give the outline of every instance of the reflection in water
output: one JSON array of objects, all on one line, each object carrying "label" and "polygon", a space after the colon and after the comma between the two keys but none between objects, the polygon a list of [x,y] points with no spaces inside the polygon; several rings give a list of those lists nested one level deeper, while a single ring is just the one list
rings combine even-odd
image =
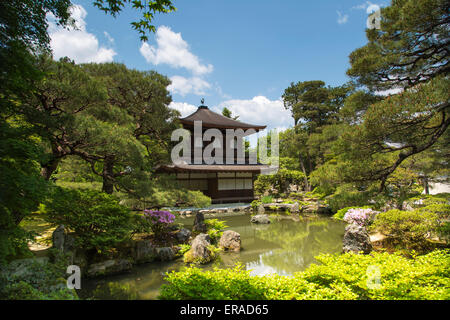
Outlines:
[{"label": "reflection in water", "polygon": [[[254,275],[261,275],[271,273],[276,273],[282,275],[291,275],[295,272],[303,270],[317,260],[313,258],[321,253],[336,253],[342,251],[342,239],[344,232],[344,223],[328,218],[305,219],[301,221],[294,221],[290,219],[281,219],[267,225],[250,224],[250,215],[240,215],[220,218],[225,220],[230,229],[240,233],[242,244],[242,251],[238,253],[222,253],[220,261],[201,267],[208,270],[216,266],[224,268],[232,267],[239,262],[245,265],[248,270]],[[102,294],[102,288],[112,282],[131,287],[138,295],[138,299],[157,299],[159,289],[163,282],[163,277],[166,272],[180,269],[184,264],[181,258],[175,261],[169,262],[151,263],[134,267],[132,272],[128,274],[108,277],[103,279],[84,280],[81,295],[85,297],[92,297],[95,288],[96,290],[96,298],[106,298],[106,294]],[[192,219],[185,219],[181,221],[189,228],[192,224]],[[134,293],[133,298],[137,297]]]}]

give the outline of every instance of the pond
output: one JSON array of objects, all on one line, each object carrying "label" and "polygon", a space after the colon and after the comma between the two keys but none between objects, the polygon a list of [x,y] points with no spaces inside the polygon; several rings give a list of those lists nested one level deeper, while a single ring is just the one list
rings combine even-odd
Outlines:
[{"label": "pond", "polygon": [[[304,269],[317,260],[313,258],[321,253],[337,253],[342,251],[342,241],[345,225],[341,222],[328,217],[306,218],[294,220],[289,217],[284,217],[265,225],[250,223],[250,214],[241,214],[230,216],[220,217],[219,220],[225,220],[228,228],[241,234],[242,251],[238,253],[221,253],[221,260],[201,267],[205,269],[211,269],[216,266],[223,268],[232,267],[239,262],[244,265],[254,275],[262,275],[272,273],[283,275],[291,275],[296,272]],[[156,299],[159,293],[159,288],[163,283],[164,273],[179,269],[185,265],[181,258],[174,261],[166,262],[156,262],[135,266],[131,273],[97,279],[83,279],[80,296],[107,299],[108,295],[105,290],[111,283],[129,286],[139,299]],[[193,219],[187,218],[179,220],[188,228],[192,227]]]}]

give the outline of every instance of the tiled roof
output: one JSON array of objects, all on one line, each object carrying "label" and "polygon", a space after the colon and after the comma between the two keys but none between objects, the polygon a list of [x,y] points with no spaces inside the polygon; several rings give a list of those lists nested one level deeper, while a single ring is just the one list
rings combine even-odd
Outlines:
[{"label": "tiled roof", "polygon": [[181,123],[188,126],[193,126],[195,121],[202,121],[202,126],[205,127],[211,128],[232,129],[236,129],[240,128],[245,130],[248,129],[254,129],[257,131],[262,130],[267,127],[263,125],[258,125],[245,123],[237,120],[234,120],[212,111],[206,106],[199,106],[197,111],[190,115],[184,118],[179,119]]}]

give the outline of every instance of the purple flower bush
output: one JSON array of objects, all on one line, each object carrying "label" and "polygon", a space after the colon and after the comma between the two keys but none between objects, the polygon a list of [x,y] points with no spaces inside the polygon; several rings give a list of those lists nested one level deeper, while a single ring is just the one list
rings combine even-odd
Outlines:
[{"label": "purple flower bush", "polygon": [[163,236],[168,231],[168,227],[173,223],[175,219],[175,215],[168,211],[163,211],[145,210],[142,217],[144,220],[144,225],[148,227],[155,235],[157,237]]},{"label": "purple flower bush", "polygon": [[356,208],[352,208],[347,211],[344,216],[343,220],[348,223],[351,224],[356,224],[362,226],[366,226],[370,224],[373,220],[375,216],[378,212],[375,211],[371,209]]},{"label": "purple flower bush", "polygon": [[150,219],[157,223],[169,224],[173,223],[175,219],[175,215],[168,211],[162,211],[144,210],[144,218]]}]

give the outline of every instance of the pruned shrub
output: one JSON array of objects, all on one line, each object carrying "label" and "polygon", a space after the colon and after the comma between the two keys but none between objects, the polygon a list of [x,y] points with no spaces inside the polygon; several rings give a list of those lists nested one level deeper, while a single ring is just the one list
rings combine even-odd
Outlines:
[{"label": "pruned shrub", "polygon": [[419,249],[424,248],[428,245],[426,241],[431,237],[433,233],[436,233],[439,226],[438,215],[432,211],[422,210],[404,211],[395,209],[378,214],[370,228],[370,230],[376,230],[381,232],[388,236],[390,241],[395,245],[399,245],[403,248],[410,249]]},{"label": "pruned shrub", "polygon": [[46,202],[46,220],[55,225],[63,225],[74,233],[77,245],[87,249],[94,249],[100,252],[106,251],[114,246],[130,237],[133,226],[131,223],[131,215],[129,209],[119,204],[118,200],[115,196],[92,190],[87,190],[67,189],[56,187],[49,198]]}]

